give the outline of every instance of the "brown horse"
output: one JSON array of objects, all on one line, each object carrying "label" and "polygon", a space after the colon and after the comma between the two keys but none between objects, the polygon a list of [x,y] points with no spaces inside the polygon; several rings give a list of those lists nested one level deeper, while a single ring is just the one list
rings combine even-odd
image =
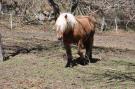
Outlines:
[{"label": "brown horse", "polygon": [[[92,50],[94,37],[95,29],[95,25],[96,21],[94,17],[90,16],[79,16],[75,17],[75,16],[69,13],[62,13],[64,14],[60,14],[60,15],[56,21],[56,31],[58,40],[62,40],[64,44],[65,50],[66,48],[67,60],[68,60],[66,66],[67,67],[73,66],[72,65],[72,54],[70,44],[75,43],[78,47],[78,53],[80,56],[80,58],[84,58],[88,59],[91,63],[93,61],[92,56]],[[84,56],[82,50],[83,49],[85,48],[86,49],[85,58]]]}]

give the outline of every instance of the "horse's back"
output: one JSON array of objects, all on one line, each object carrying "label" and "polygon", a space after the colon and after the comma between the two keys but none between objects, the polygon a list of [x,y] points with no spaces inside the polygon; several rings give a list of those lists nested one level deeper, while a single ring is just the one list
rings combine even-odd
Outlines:
[{"label": "horse's back", "polygon": [[87,32],[90,32],[95,30],[95,23],[93,19],[94,18],[92,18],[89,16],[77,16],[76,18],[78,21],[81,26],[82,24],[83,29]]},{"label": "horse's back", "polygon": [[76,16],[77,19],[87,19],[94,24],[96,23],[96,21],[95,17],[90,15],[91,16]]}]

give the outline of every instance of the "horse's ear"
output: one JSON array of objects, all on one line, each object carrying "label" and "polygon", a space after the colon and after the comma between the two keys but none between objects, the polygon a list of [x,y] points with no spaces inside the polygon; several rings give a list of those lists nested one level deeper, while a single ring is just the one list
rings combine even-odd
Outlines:
[{"label": "horse's ear", "polygon": [[67,13],[65,16],[65,19],[67,19]]}]

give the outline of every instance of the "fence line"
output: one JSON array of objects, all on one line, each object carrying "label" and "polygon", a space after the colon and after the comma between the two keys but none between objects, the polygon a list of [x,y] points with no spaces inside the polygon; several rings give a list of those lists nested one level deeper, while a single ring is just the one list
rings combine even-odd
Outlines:
[{"label": "fence line", "polygon": [[[130,23],[135,23],[135,18],[134,20],[135,15],[133,18],[129,20],[125,20],[124,19],[122,20],[117,18],[119,17],[115,18],[117,17],[113,18],[109,18],[105,17],[101,18],[100,28],[102,32],[106,27],[107,29],[107,22],[105,21],[110,21],[114,23],[115,25],[115,29],[117,33],[118,29],[118,23],[122,22],[126,22],[126,30],[127,28],[129,23],[132,22]],[[13,23],[18,23],[14,21],[16,20],[13,19],[14,16],[13,13],[7,14],[9,13],[2,13],[1,15],[5,16],[9,16],[9,20],[8,20],[10,23],[10,28],[12,31],[13,27]],[[18,15],[15,17],[23,17],[26,15]]]},{"label": "fence line", "polygon": [[[119,23],[120,22],[129,22],[127,21],[131,22],[135,22],[135,20],[123,20],[117,19]],[[114,21],[115,17],[114,19],[104,19],[107,21]]]}]

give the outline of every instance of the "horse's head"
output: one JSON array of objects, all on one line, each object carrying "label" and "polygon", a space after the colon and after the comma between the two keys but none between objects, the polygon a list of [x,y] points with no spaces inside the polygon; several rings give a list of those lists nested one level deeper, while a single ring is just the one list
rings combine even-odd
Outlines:
[{"label": "horse's head", "polygon": [[56,30],[57,38],[58,40],[62,40],[63,39],[63,35],[67,27],[67,22],[66,21],[67,15],[65,15],[61,14],[56,21]]},{"label": "horse's head", "polygon": [[74,16],[72,14],[68,13],[62,13],[64,14],[59,14],[61,15],[57,18],[56,23],[56,31],[58,40],[62,40],[63,38],[64,33],[69,32],[69,30],[72,30],[76,22],[76,20]]},{"label": "horse's head", "polygon": [[56,29],[57,38],[58,40],[62,40],[63,38],[63,31],[60,30],[60,26],[59,25]]}]

